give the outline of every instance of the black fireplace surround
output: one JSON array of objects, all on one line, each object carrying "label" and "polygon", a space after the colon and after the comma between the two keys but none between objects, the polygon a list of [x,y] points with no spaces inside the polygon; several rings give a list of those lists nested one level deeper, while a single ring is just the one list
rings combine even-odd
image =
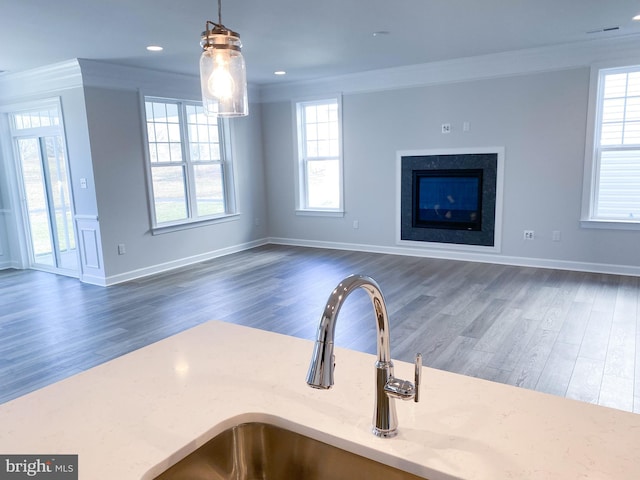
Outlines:
[{"label": "black fireplace surround", "polygon": [[493,247],[495,243],[495,227],[497,171],[498,153],[482,153],[480,154],[453,154],[406,156],[401,156],[401,240],[458,244]]}]

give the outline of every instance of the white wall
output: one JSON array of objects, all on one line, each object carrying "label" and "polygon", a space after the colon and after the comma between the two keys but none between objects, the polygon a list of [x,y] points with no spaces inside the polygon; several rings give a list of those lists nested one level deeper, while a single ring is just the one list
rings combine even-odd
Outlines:
[{"label": "white wall", "polygon": [[[293,124],[291,101],[265,102],[262,120],[264,130],[270,234],[278,242],[330,246],[397,253],[407,253],[590,270],[640,273],[640,257],[637,253],[640,231],[582,229],[579,224],[582,189],[589,78],[589,68],[584,67],[485,79],[364,93],[350,93],[343,96],[345,211],[344,219],[295,216]],[[502,253],[460,256],[454,252],[404,249],[395,244],[396,212],[395,170],[396,152],[402,150],[497,146],[505,147],[505,180]],[[523,241],[523,229],[535,230],[535,241]],[[452,134],[441,134],[441,123],[452,123]],[[553,230],[561,231],[561,242],[552,241]],[[462,132],[462,124],[469,121],[470,131]],[[359,229],[353,229],[353,220],[359,220]]]}]

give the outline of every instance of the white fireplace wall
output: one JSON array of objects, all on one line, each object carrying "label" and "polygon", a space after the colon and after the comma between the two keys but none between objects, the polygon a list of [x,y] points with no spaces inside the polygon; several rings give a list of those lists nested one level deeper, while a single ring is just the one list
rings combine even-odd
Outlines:
[{"label": "white fireplace wall", "polygon": [[[395,163],[397,150],[409,150],[504,146],[505,173],[502,248],[500,253],[477,256],[479,260],[601,271],[640,273],[640,258],[637,254],[638,231],[582,229],[579,224],[582,188],[589,77],[589,69],[585,67],[464,82],[344,95],[343,106],[345,214],[343,218],[296,216],[295,212],[293,120],[290,100],[264,103],[262,118],[269,215],[269,232],[273,242],[471,259],[446,250],[430,251],[428,247],[409,249],[396,245],[396,208]],[[523,230],[535,230],[535,240],[524,241]],[[451,125],[451,133],[441,134],[444,122]],[[553,231],[560,231],[560,241],[553,241]]]}]

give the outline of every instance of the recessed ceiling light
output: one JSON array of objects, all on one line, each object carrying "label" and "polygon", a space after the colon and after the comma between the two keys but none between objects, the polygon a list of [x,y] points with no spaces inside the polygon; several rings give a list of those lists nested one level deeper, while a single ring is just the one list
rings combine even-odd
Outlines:
[{"label": "recessed ceiling light", "polygon": [[640,21],[640,14],[636,15],[631,19],[635,21]]},{"label": "recessed ceiling light", "polygon": [[276,75],[281,76],[286,75],[286,71],[282,70],[277,70],[279,71],[274,71],[274,75]]},{"label": "recessed ceiling light", "polygon": [[159,52],[163,50],[163,48],[162,46],[154,45],[150,45],[146,47],[147,50],[153,52]]}]

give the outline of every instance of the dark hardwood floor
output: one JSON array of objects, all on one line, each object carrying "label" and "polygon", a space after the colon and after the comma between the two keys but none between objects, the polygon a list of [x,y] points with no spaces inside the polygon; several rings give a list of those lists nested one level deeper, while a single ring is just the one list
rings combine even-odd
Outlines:
[{"label": "dark hardwood floor", "polygon": [[[35,271],[0,270],[0,404],[9,400],[159,340],[212,318],[312,340],[326,299],[342,278],[354,272],[372,276],[382,287],[390,316],[392,357],[411,362],[416,351],[421,351],[427,366],[640,413],[640,278],[346,251],[269,245],[107,288],[82,284],[78,280]],[[375,354],[375,331],[371,303],[364,291],[356,291],[346,301],[337,324],[336,345]]]}]

